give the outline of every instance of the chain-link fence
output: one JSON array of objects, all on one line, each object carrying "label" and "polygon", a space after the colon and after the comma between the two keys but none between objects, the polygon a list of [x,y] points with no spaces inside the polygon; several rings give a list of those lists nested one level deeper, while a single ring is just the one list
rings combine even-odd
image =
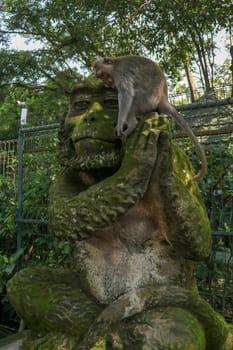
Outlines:
[{"label": "chain-link fence", "polygon": [[18,161],[17,202],[18,206],[17,215],[17,249],[21,248],[24,228],[24,225],[33,224],[42,227],[47,224],[48,193],[51,181],[57,171],[58,166],[56,158],[57,156],[57,131],[59,124],[48,125],[28,128],[22,128],[19,130],[18,147]]}]

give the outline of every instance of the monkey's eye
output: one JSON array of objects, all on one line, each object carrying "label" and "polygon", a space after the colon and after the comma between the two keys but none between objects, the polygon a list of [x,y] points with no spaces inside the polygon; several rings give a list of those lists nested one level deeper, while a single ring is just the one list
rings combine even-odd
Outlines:
[{"label": "monkey's eye", "polygon": [[116,98],[108,98],[104,100],[104,105],[106,108],[117,109],[118,107],[118,99]]},{"label": "monkey's eye", "polygon": [[79,114],[87,110],[90,106],[91,102],[88,100],[81,100],[79,101],[75,101],[72,106],[72,111],[76,113],[78,112]]}]

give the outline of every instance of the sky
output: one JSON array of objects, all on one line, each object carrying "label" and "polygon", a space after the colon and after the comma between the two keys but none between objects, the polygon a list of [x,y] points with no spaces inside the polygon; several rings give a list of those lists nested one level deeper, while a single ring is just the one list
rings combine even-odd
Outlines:
[{"label": "sky", "polygon": [[226,58],[231,58],[229,50],[225,48],[226,44],[226,36],[224,32],[225,31],[222,31],[218,33],[216,40],[216,47],[217,45],[218,49],[216,49],[216,63],[221,65]]},{"label": "sky", "polygon": [[11,46],[13,49],[20,50],[26,50],[30,49],[31,50],[38,49],[41,45],[40,43],[35,41],[35,42],[30,41],[30,43],[27,43],[27,40],[21,36],[17,34],[18,35],[14,35],[14,38],[13,36],[11,42]]}]

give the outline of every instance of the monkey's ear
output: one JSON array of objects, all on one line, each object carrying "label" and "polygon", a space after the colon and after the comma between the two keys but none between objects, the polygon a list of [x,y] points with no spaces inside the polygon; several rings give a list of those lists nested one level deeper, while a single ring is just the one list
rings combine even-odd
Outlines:
[{"label": "monkey's ear", "polygon": [[108,57],[104,57],[103,62],[106,64],[112,64],[113,63],[112,59]]}]

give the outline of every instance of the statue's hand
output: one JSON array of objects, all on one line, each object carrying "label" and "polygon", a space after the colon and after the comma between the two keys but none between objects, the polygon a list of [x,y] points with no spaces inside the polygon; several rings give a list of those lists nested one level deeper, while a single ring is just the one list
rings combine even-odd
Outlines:
[{"label": "statue's hand", "polygon": [[147,189],[153,170],[157,156],[157,142],[159,134],[153,127],[153,119],[147,120],[139,124],[128,140],[125,146],[123,158],[120,168],[114,174],[95,184],[74,196],[65,198],[54,193],[55,198],[50,206],[51,220],[50,219],[51,226],[54,226],[54,231],[58,237],[77,239],[84,239],[95,232],[97,229],[105,227],[113,223],[122,215],[135,204],[138,199],[142,197]]},{"label": "statue's hand", "polygon": [[[147,119],[142,121],[131,135],[127,141],[121,167],[118,174],[125,173],[125,177],[129,183],[132,179],[132,175],[134,178],[139,177],[143,184],[147,184],[151,176],[152,171],[154,167],[157,156],[157,144],[159,136],[160,131],[156,129],[154,123],[154,119]],[[147,190],[145,187],[143,191]]]}]

